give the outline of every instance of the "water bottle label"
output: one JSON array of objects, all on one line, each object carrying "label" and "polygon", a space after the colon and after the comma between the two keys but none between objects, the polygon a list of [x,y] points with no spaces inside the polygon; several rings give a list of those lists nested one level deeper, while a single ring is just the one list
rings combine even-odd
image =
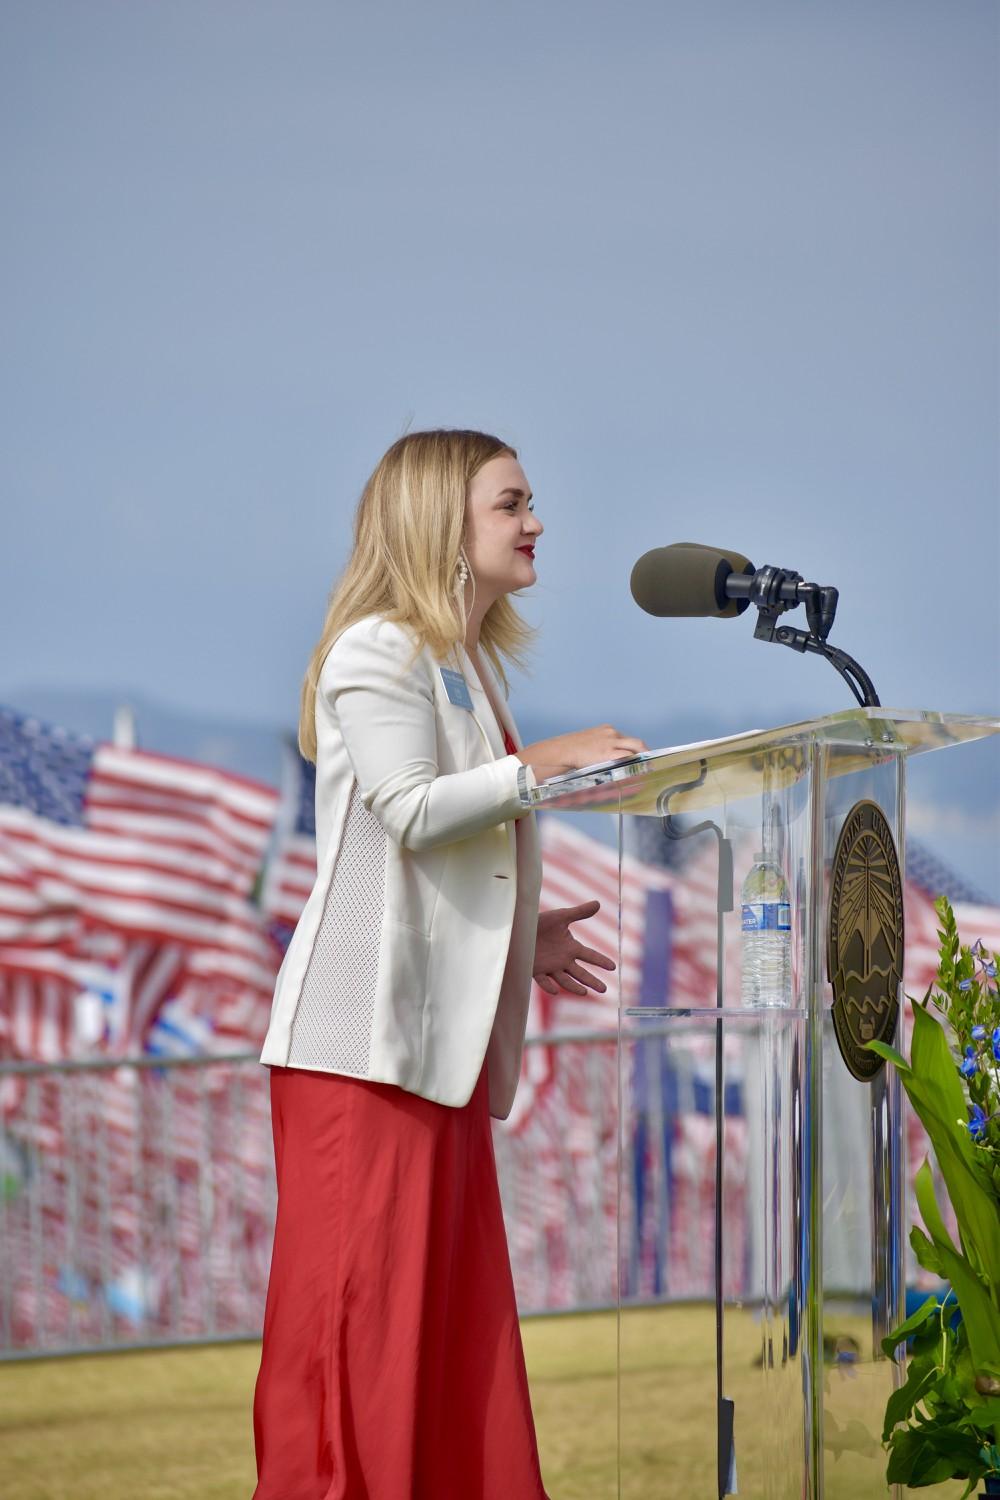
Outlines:
[{"label": "water bottle label", "polygon": [[767,931],[791,931],[790,903],[743,903],[742,908],[742,932]]}]

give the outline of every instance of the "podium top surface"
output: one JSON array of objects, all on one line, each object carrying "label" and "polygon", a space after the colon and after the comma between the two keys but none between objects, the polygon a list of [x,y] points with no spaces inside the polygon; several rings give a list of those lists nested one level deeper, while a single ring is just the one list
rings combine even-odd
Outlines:
[{"label": "podium top surface", "polygon": [[607,762],[543,780],[532,792],[533,808],[657,815],[662,793],[689,783],[698,783],[670,797],[671,811],[691,810],[760,794],[766,776],[772,787],[801,777],[812,755],[820,756],[823,774],[832,777],[863,770],[897,756],[907,757],[1000,733],[1000,717],[948,714],[924,710],[856,707],[808,721],[761,730],[750,730],[720,739],[652,750],[614,762]]}]

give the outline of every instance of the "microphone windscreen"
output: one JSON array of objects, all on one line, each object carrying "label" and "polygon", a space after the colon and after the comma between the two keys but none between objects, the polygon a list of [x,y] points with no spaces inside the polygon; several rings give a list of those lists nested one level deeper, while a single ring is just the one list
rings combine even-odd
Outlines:
[{"label": "microphone windscreen", "polygon": [[749,599],[728,599],[725,590],[726,580],[732,572],[753,574],[753,565],[742,554],[697,543],[679,543],[646,552],[634,565],[630,580],[631,593],[636,603],[647,612],[660,617],[714,616],[724,618],[736,616],[748,606]]}]

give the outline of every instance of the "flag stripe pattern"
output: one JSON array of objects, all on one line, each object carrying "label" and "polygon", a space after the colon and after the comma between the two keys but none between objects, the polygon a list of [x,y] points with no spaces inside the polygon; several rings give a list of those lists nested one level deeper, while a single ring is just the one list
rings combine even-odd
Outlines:
[{"label": "flag stripe pattern", "polygon": [[[0,707],[0,1060],[97,1059],[115,1064],[97,1072],[0,1075],[0,1107],[6,1127],[0,1150],[0,1234],[8,1251],[0,1262],[0,1350],[257,1330],[261,1320],[275,1209],[265,1072],[256,1064],[279,963],[316,876],[315,773],[289,738],[277,790],[209,766],[103,744]],[[510,1117],[492,1124],[518,1298],[523,1311],[616,1300],[619,1007],[689,1009],[664,1042],[644,1019],[623,1018],[623,1295],[640,1297],[711,1296],[714,1270],[715,1027],[697,1014],[716,1005],[716,857],[713,839],[670,865],[587,837],[572,818],[542,813],[543,909],[601,903],[574,931],[581,943],[615,959],[615,970],[589,966],[603,988],[553,995],[532,985],[521,1080]],[[963,938],[1000,947],[1000,912],[910,841],[906,884],[906,990],[921,997],[937,967],[937,892],[952,895]],[[738,1026],[725,1031],[725,1283],[730,1294],[748,1282],[755,1218],[746,1048]],[[738,1004],[741,950],[739,922],[724,923],[726,1003]],[[915,1216],[911,1179],[928,1145],[907,1105],[908,1215]],[[584,1030],[598,1040],[557,1041]],[[737,868],[753,852],[738,841]],[[907,1278],[922,1283],[910,1255]]]}]

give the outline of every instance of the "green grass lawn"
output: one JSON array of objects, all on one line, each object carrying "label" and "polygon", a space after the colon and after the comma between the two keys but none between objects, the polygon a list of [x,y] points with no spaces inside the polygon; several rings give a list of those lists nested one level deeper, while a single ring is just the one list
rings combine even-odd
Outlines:
[{"label": "green grass lawn", "polygon": [[[249,1500],[255,1480],[250,1413],[260,1346],[242,1345],[47,1360],[0,1367],[0,1494],[4,1500],[236,1500]],[[714,1500],[714,1321],[711,1307],[688,1305],[626,1314],[622,1330],[623,1500]],[[616,1319],[613,1313],[525,1319],[522,1329],[545,1483],[553,1500],[616,1500]],[[726,1319],[728,1394],[736,1401],[737,1473],[742,1500],[785,1500],[780,1474],[768,1491],[748,1484],[783,1433],[793,1442],[796,1430],[795,1387],[802,1382],[798,1360],[775,1368],[764,1381],[759,1364],[759,1327],[731,1311]],[[833,1435],[842,1455],[827,1467],[827,1500],[865,1500],[886,1494],[882,1456],[864,1452],[864,1428],[885,1403],[869,1376],[884,1374],[862,1364],[850,1378],[833,1369],[826,1372],[827,1439]],[[954,1500],[963,1488],[957,1483],[918,1493],[937,1500]]]}]

